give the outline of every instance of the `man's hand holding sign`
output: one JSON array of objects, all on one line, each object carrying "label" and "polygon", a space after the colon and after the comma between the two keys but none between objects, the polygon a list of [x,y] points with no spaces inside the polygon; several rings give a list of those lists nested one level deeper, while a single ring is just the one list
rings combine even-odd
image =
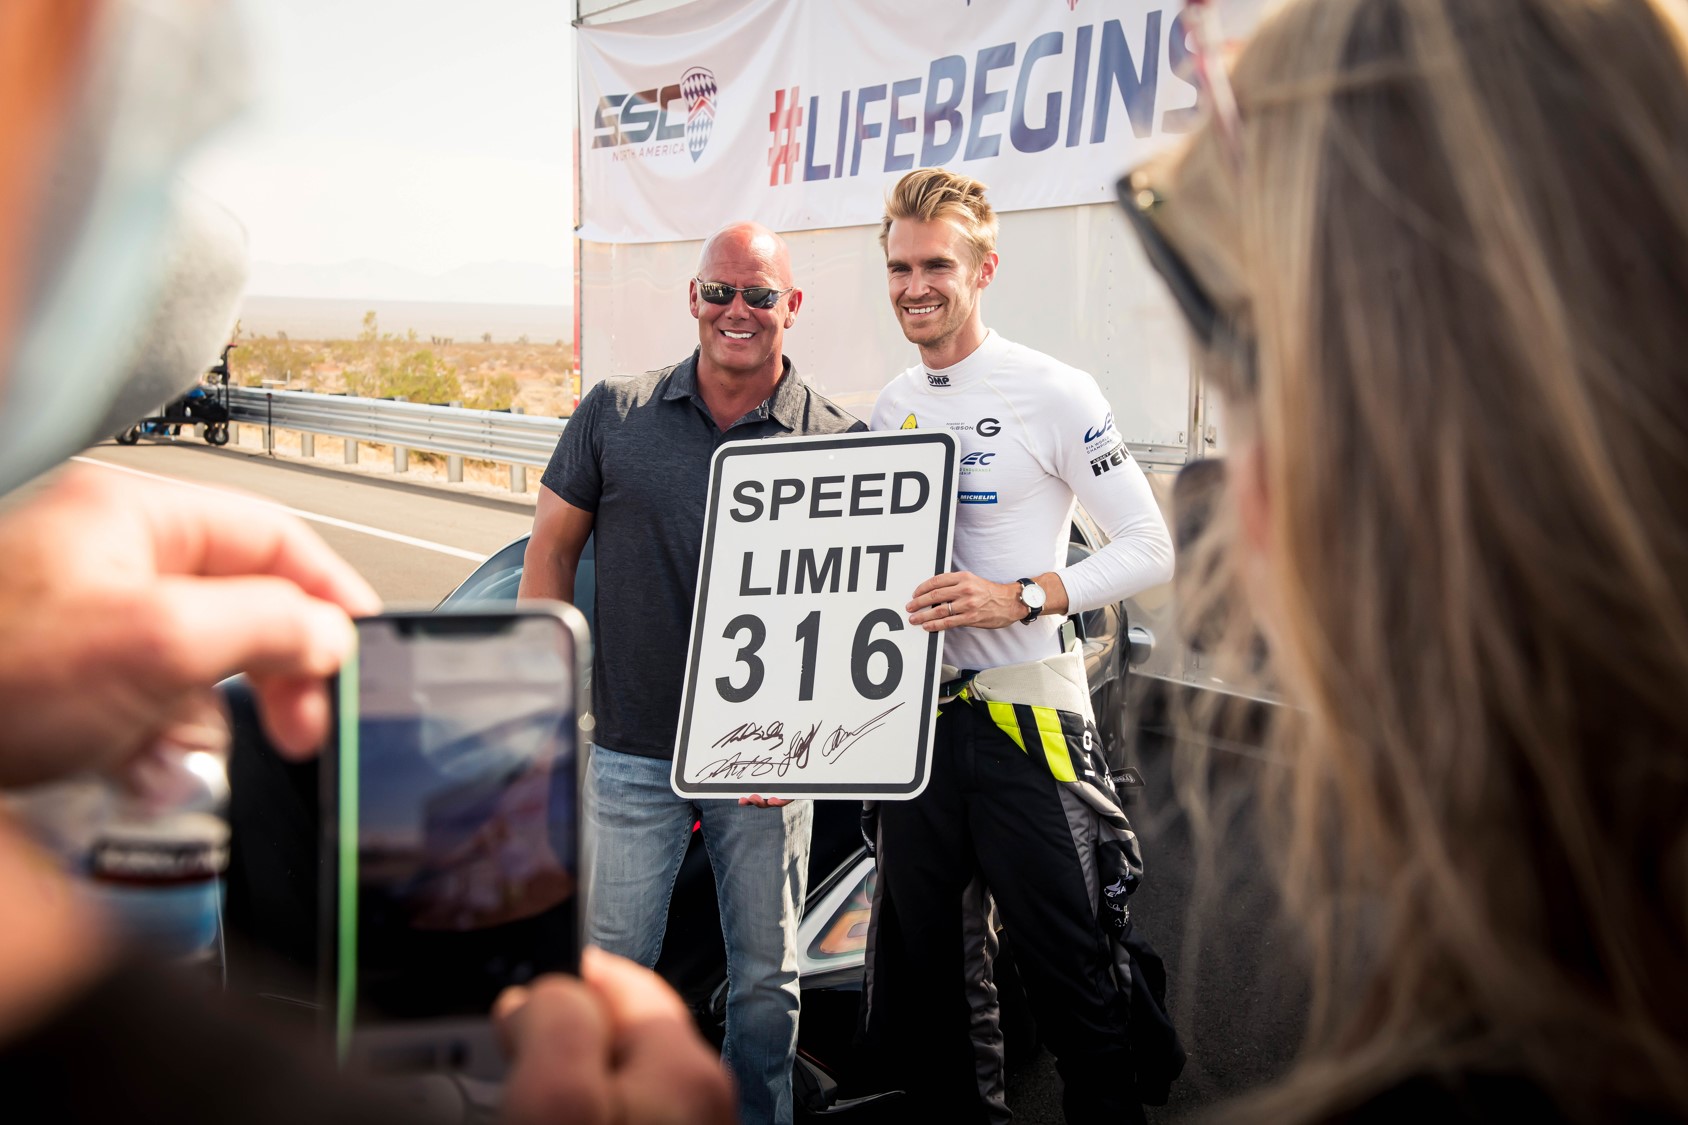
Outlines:
[{"label": "man's hand holding sign", "polygon": [[838,797],[907,798],[922,791],[927,778],[942,634],[908,626],[907,593],[948,567],[953,529],[956,446],[948,432],[906,432],[722,445],[714,459],[673,785],[681,796],[754,798]]}]

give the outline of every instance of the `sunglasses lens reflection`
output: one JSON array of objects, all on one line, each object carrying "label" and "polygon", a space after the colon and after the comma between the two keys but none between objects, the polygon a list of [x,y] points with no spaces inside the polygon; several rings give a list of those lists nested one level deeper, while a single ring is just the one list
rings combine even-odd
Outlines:
[{"label": "sunglasses lens reflection", "polygon": [[776,305],[782,292],[772,288],[759,286],[737,289],[724,283],[716,282],[698,282],[698,291],[701,298],[711,304],[723,306],[732,304],[735,292],[742,294],[747,305],[757,309],[768,309]]}]

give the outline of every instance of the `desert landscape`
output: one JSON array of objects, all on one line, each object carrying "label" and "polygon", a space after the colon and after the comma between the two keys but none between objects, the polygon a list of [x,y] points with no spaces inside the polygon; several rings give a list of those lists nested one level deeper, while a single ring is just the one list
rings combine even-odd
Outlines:
[{"label": "desert landscape", "polygon": [[[517,408],[530,415],[568,418],[579,398],[572,346],[566,338],[537,339],[526,333],[502,339],[490,329],[474,339],[424,334],[410,327],[390,332],[374,308],[364,311],[356,338],[302,339],[260,319],[272,331],[257,333],[237,324],[229,360],[233,385],[406,400],[438,404],[457,403],[471,409],[506,410]],[[464,480],[488,486],[508,486],[508,467],[487,462],[464,461]],[[365,443],[356,471],[392,473],[391,449]],[[412,450],[409,472],[418,476],[444,478],[445,456]],[[342,441],[321,435],[314,440],[313,458],[343,466]],[[290,456],[303,455],[299,434],[276,432],[277,452]],[[262,443],[252,427],[236,427],[236,444]],[[529,472],[528,492],[537,485],[538,472]]]},{"label": "desert landscape", "polygon": [[365,397],[404,397],[410,401],[437,403],[459,402],[467,408],[505,410],[519,405],[525,413],[567,418],[576,402],[576,384],[572,348],[565,339],[535,340],[526,335],[502,342],[488,332],[475,341],[436,335],[424,337],[413,328],[402,333],[385,331],[373,309],[364,314],[361,331],[355,339],[294,339],[285,331],[256,336],[237,326],[230,363],[232,381],[243,386],[349,394]]}]

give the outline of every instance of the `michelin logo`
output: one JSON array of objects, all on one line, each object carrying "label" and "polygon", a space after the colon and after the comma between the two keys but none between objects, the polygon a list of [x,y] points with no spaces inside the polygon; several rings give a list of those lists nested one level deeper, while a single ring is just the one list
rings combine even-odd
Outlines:
[{"label": "michelin logo", "polygon": [[964,491],[959,493],[959,502],[963,504],[994,504],[998,502],[996,492],[972,492]]}]

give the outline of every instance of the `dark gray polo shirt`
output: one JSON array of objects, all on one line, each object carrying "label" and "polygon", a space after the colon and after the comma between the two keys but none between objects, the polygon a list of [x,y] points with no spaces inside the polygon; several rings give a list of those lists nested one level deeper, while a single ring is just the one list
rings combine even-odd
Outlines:
[{"label": "dark gray polo shirt", "polygon": [[697,390],[695,353],[672,367],[639,375],[611,377],[591,388],[567,425],[541,482],[569,504],[594,513],[597,592],[592,692],[597,742],[610,749],[655,758],[672,759],[681,700],[708,491],[710,461],[717,446],[729,441],[866,430],[865,424],[803,383],[789,358],[784,358],[784,374],[770,397],[723,432],[718,430]]}]

